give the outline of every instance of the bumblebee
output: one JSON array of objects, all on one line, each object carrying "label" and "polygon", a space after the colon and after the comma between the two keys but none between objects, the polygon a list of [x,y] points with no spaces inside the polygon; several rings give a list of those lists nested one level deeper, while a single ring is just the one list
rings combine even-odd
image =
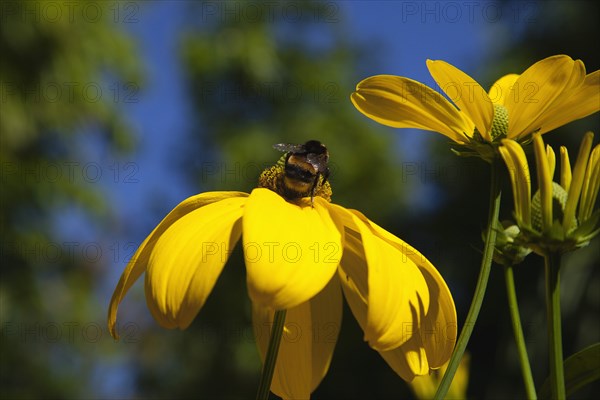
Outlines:
[{"label": "bumblebee", "polygon": [[329,154],[325,145],[316,140],[311,140],[303,144],[275,144],[273,147],[277,150],[286,152],[279,163],[283,162],[283,169],[284,173],[279,177],[278,190],[282,196],[289,200],[311,196],[311,205],[317,192],[321,192],[328,179],[330,171],[328,166]]}]

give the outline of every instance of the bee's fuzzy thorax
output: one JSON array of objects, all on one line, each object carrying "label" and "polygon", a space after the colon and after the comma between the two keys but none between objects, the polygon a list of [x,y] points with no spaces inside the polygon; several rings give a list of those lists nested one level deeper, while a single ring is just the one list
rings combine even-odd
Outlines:
[{"label": "bee's fuzzy thorax", "polygon": [[[258,181],[258,187],[270,189],[288,200],[292,200],[301,197],[310,197],[310,193],[300,197],[297,191],[294,189],[301,190],[297,186],[288,180],[286,185],[285,166],[287,155],[286,153],[278,160],[277,164],[264,170],[261,174]],[[321,176],[315,190],[314,195],[323,198],[329,202],[331,201],[332,190],[328,180],[323,183],[324,178]]]}]

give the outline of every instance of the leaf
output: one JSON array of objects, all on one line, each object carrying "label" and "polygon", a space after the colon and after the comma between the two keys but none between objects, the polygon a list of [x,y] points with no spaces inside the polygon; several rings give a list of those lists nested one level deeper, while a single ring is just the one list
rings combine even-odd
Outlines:
[{"label": "leaf", "polygon": [[[596,380],[600,379],[600,343],[596,343],[567,358],[564,363],[566,394],[568,397],[584,386]],[[550,378],[547,378],[539,391],[539,399],[550,399],[551,394],[550,389]]]}]

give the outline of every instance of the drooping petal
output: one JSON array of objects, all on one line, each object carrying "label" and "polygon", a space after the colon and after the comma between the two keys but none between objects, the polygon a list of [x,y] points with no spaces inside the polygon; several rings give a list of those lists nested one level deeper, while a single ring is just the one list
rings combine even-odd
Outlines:
[{"label": "drooping petal", "polygon": [[491,87],[488,93],[490,100],[495,104],[504,105],[509,94],[512,88],[519,77],[519,74],[509,74],[502,77],[495,82]]},{"label": "drooping petal", "polygon": [[312,351],[312,370],[311,391],[315,390],[327,373],[330,365],[336,343],[340,332],[342,319],[342,297],[341,286],[337,274],[334,274],[332,279],[322,292],[309,301],[311,309],[312,330],[310,331],[313,336]]},{"label": "drooping petal", "polygon": [[459,69],[444,61],[438,60],[427,60],[427,66],[432,76],[441,88],[450,98],[474,123],[483,138],[489,142],[493,141],[490,132],[494,115],[494,109],[493,104],[485,90],[471,77]]},{"label": "drooping petal", "polygon": [[194,210],[176,221],[158,238],[149,258],[145,282],[147,304],[151,312],[160,325],[167,328],[187,328],[204,304],[241,234],[241,218],[247,197],[225,199]]},{"label": "drooping petal", "polygon": [[364,334],[373,348],[383,351],[395,348],[407,338],[406,328],[414,324],[419,326],[422,318],[429,308],[429,292],[425,281],[420,271],[413,262],[388,243],[368,233],[365,226],[359,226],[361,230],[361,235],[368,267],[369,278],[368,317],[368,329]]},{"label": "drooping petal", "polygon": [[[438,370],[431,371],[429,375],[417,377],[409,384],[417,399],[433,399],[444,375],[447,369],[447,363]],[[461,360],[458,368],[445,398],[450,399],[467,399],[467,390],[469,378],[469,371],[470,353],[465,352]]]},{"label": "drooping petal", "polygon": [[[364,332],[367,327],[367,308],[369,291],[368,280],[368,267],[365,256],[361,238],[359,233],[347,227],[344,237],[344,253],[338,270],[338,274],[342,283],[343,291],[353,314]],[[349,224],[353,224],[352,220]]]},{"label": "drooping petal", "polygon": [[532,125],[552,104],[557,97],[561,95],[570,80],[575,63],[570,57],[563,55],[557,55],[538,61],[521,74],[513,86],[510,95],[504,100],[509,116],[509,138],[516,139],[531,133],[540,126]]},{"label": "drooping petal", "polygon": [[600,70],[587,75],[581,85],[575,89],[569,94],[565,94],[565,100],[547,111],[544,115],[544,119],[540,123],[540,134],[546,133],[575,120],[580,119],[600,111]]},{"label": "drooping petal", "polygon": [[427,360],[430,368],[438,368],[448,361],[453,351],[457,336],[457,318],[455,305],[450,291],[442,276],[429,260],[413,247],[366,218],[363,214],[353,210],[353,213],[367,225],[375,235],[386,241],[399,250],[418,267],[426,282],[429,292],[429,308],[422,316],[419,328],[421,342],[427,354]]},{"label": "drooping petal", "polygon": [[[270,390],[284,399],[309,399],[311,391],[312,364],[311,337],[303,332],[303,328],[308,330],[311,322],[310,307],[308,302],[287,310],[285,322]],[[252,308],[254,332],[263,364],[265,359],[274,318],[274,310],[260,305],[253,302]]]},{"label": "drooping petal", "polygon": [[196,209],[228,198],[247,197],[248,193],[236,192],[209,192],[193,196],[183,201],[173,209],[145,239],[132,257],[123,273],[111,298],[108,314],[108,324],[110,333],[114,338],[118,338],[118,334],[116,330],[116,322],[118,307],[124,297],[133,284],[146,270],[150,255],[159,237],[176,221]]},{"label": "drooping petal", "polygon": [[[363,330],[367,331],[368,319],[368,311],[367,300],[360,286],[365,286],[367,267],[363,256],[354,251],[362,251],[359,237],[357,233],[350,233],[346,243],[354,250],[349,250],[346,246],[341,266],[338,271],[344,294],[354,316]],[[413,379],[415,375],[423,375],[429,372],[426,352],[418,332],[414,324],[408,323],[405,328],[406,341],[397,348],[386,351],[378,351],[394,371],[405,380],[409,381]],[[364,276],[358,281],[352,277],[357,271]]]},{"label": "drooping petal", "polygon": [[415,377],[429,374],[430,368],[426,351],[422,343],[420,335],[413,335],[410,340],[398,348],[388,351],[379,351],[380,354],[391,368],[403,379],[408,382],[412,381]]},{"label": "drooping petal", "polygon": [[[291,399],[307,399],[320,383],[328,371],[340,328],[342,312],[342,298],[339,279],[335,276],[324,289],[309,301],[287,310],[284,330],[279,350],[272,383],[271,391],[282,398]],[[273,310],[253,303],[253,325],[258,348],[262,359],[264,360],[269,342],[273,320]]]},{"label": "drooping petal", "polygon": [[395,247],[372,233],[367,225],[350,211],[335,205],[329,205],[341,230],[345,226],[347,231],[344,238],[344,254],[349,253],[347,257],[343,257],[340,267],[345,275],[342,280],[346,279],[345,290],[358,290],[357,296],[368,303],[367,321],[363,326],[365,337],[371,347],[379,351],[391,350],[408,341],[413,333],[407,331],[407,327],[420,326],[421,318],[429,308],[429,291],[424,277],[414,262]]},{"label": "drooping petal", "polygon": [[312,208],[309,198],[295,204],[289,203],[277,194],[267,189],[257,188],[251,193],[245,208],[243,220],[243,236],[244,252],[247,270],[247,281],[249,294],[253,302],[275,309],[289,309],[307,301],[322,290],[334,274],[342,255],[341,235],[332,220],[326,207],[323,206],[324,200],[316,197]]},{"label": "drooping petal", "polygon": [[425,347],[430,368],[438,368],[448,361],[454,349],[457,337],[457,318],[455,305],[450,291],[441,275],[429,261],[424,258],[424,262],[418,265],[427,283],[430,293],[430,307],[421,323],[421,338]]},{"label": "drooping petal", "polygon": [[384,125],[399,128],[416,128],[438,132],[459,143],[464,143],[473,133],[474,124],[441,95],[422,83],[403,77],[388,75],[378,75],[365,79],[359,83],[356,90],[351,96],[351,100],[357,109],[366,116]]}]

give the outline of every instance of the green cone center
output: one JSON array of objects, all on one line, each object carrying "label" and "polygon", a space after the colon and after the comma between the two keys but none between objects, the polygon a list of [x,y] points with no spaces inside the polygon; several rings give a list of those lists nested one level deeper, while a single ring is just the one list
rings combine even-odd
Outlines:
[{"label": "green cone center", "polygon": [[[566,191],[557,182],[552,182],[552,219],[562,221],[568,195]],[[541,197],[539,190],[534,195],[532,199],[532,225],[536,230],[541,231],[542,227],[542,220]]]},{"label": "green cone center", "polygon": [[508,127],[509,123],[509,119],[508,110],[502,105],[494,104],[494,117],[492,123],[491,131],[491,135],[492,141],[496,141],[497,137],[501,139],[507,137]]}]

